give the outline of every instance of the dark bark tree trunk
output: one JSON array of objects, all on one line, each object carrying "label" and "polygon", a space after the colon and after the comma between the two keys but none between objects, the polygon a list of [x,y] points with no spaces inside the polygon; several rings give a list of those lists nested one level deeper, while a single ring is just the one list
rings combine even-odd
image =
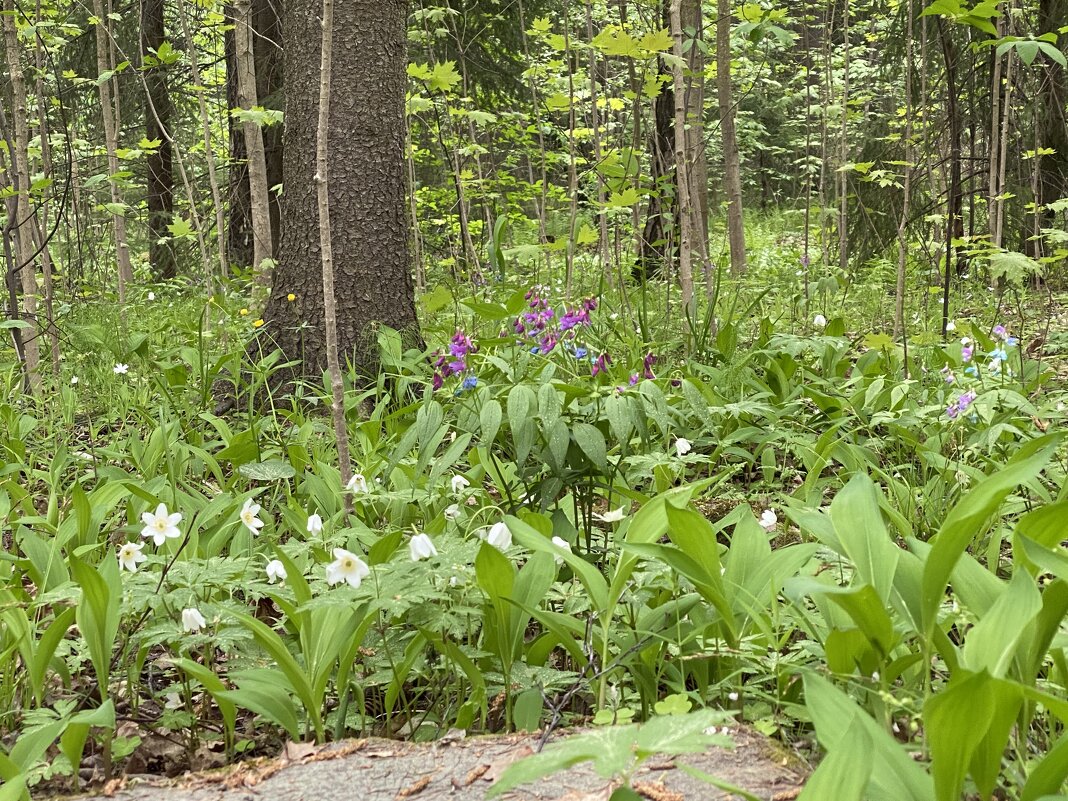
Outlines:
[{"label": "dark bark tree trunk", "polygon": [[[342,364],[347,358],[362,375],[377,373],[376,323],[398,329],[413,343],[419,339],[408,248],[405,181],[406,0],[353,0],[335,8],[335,27],[344,33],[334,44],[329,135],[329,188],[338,344]],[[321,29],[316,5],[290,2],[285,12],[285,84],[287,88],[284,163],[283,228],[271,296],[263,316],[267,324],[261,329],[263,349],[278,346],[288,358],[301,359],[303,375],[318,380],[326,363],[323,290],[317,266],[321,264],[316,179],[316,145]]]},{"label": "dark bark tree trunk", "polygon": [[[1039,195],[1037,203],[1044,205],[1068,196],[1068,118],[1065,111],[1068,106],[1068,71],[1048,56],[1042,56],[1045,62],[1041,76],[1039,108],[1039,138],[1041,147],[1055,150],[1053,154],[1041,156],[1039,164]],[[1040,0],[1038,33],[1058,32],[1068,21],[1068,0]],[[1063,52],[1068,42],[1068,33],[1060,33],[1056,45]]]},{"label": "dark bark tree trunk", "polygon": [[[267,109],[282,110],[284,105],[283,82],[282,19],[285,0],[252,0],[252,26],[254,43],[257,98],[260,105]],[[230,262],[235,265],[247,266],[252,264],[254,244],[251,211],[251,196],[247,163],[247,151],[239,122],[231,116],[229,126],[231,167],[229,172],[227,249]],[[277,124],[262,127],[269,188],[281,184],[283,177],[283,127]],[[238,107],[234,32],[231,28],[225,35],[228,104],[231,109]],[[272,190],[270,197],[272,252],[278,252],[280,234],[280,198]],[[233,6],[226,4],[226,17],[229,25],[234,24]]]},{"label": "dark bark tree trunk", "polygon": [[[148,90],[145,114],[147,139],[159,141],[158,147],[147,155],[147,179],[146,186],[149,238],[149,259],[153,274],[157,280],[169,280],[177,275],[176,257],[172,243],[167,239],[174,209],[173,190],[172,145],[168,134],[173,109],[168,88],[166,65],[158,64],[145,69],[145,79]],[[141,21],[140,29],[142,57],[149,56],[161,46],[166,38],[164,11],[165,0],[141,0]]]},{"label": "dark bark tree trunk", "polygon": [[[650,175],[652,190],[647,208],[638,257],[633,272],[634,279],[638,281],[668,273],[674,256],[675,239],[674,230],[676,191],[674,150],[675,146],[674,115],[674,93],[671,86],[671,70],[664,60],[658,60],[661,91],[653,100],[653,125],[648,138],[651,168]],[[663,26],[668,27],[668,2],[664,1],[662,18]]]},{"label": "dark bark tree trunk", "polygon": [[946,89],[949,136],[949,189],[947,199],[947,219],[943,289],[942,336],[946,336],[949,319],[949,303],[952,274],[955,266],[960,271],[957,250],[953,243],[964,235],[963,222],[962,155],[962,127],[960,115],[957,79],[958,61],[958,51],[951,37],[948,25],[943,17],[938,17],[938,27],[946,68]]}]

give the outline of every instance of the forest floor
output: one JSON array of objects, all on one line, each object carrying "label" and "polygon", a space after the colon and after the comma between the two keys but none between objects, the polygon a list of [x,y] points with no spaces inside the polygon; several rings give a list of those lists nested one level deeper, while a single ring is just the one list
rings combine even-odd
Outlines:
[{"label": "forest floor", "polygon": [[[461,737],[421,744],[380,739],[350,740],[323,746],[290,743],[278,758],[248,761],[217,770],[164,779],[154,776],[129,776],[108,785],[100,794],[79,797],[83,799],[108,797],[124,801],[404,801],[481,801],[502,771],[513,762],[533,753],[539,739],[536,735],[521,734],[503,736]],[[766,801],[789,801],[797,797],[802,780],[791,757],[763,736],[742,727],[732,731],[735,748],[712,747],[706,752],[678,757],[654,757],[641,765],[631,784],[641,797],[653,801],[717,801],[738,798],[679,769],[683,763]],[[616,785],[597,775],[587,763],[500,795],[502,801],[607,801]]]}]

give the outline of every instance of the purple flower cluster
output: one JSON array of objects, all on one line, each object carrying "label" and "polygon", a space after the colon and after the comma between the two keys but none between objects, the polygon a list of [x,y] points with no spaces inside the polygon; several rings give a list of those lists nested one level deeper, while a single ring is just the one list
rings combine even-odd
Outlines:
[{"label": "purple flower cluster", "polygon": [[967,411],[978,395],[973,391],[969,390],[960,395],[957,400],[948,406],[946,412],[947,416],[951,419],[955,419],[961,414]]},{"label": "purple flower cluster", "polygon": [[[533,354],[548,355],[562,342],[574,343],[581,328],[589,327],[591,323],[590,315],[597,307],[597,299],[592,297],[584,299],[579,305],[572,307],[565,305],[559,315],[543,295],[540,287],[532,287],[525,296],[529,308],[515,319],[512,329],[516,335],[526,340]],[[597,357],[589,356],[592,376],[606,370],[612,360],[606,353]],[[569,350],[578,359],[586,359],[589,353],[584,346],[572,344]]]},{"label": "purple flower cluster", "polygon": [[629,379],[629,385],[632,387],[637,385],[642,378],[649,380],[655,379],[655,375],[652,369],[652,365],[657,361],[657,357],[653,353],[648,353],[643,359],[643,371],[640,375],[638,372],[632,373]]},{"label": "purple flower cluster", "polygon": [[[448,377],[462,374],[468,370],[467,358],[471,354],[477,352],[477,347],[466,333],[459,328],[450,341],[448,349],[444,352],[437,351],[433,354],[435,371],[432,382],[434,389],[440,389]],[[478,382],[474,376],[470,376],[463,381],[463,388],[471,388]]]}]

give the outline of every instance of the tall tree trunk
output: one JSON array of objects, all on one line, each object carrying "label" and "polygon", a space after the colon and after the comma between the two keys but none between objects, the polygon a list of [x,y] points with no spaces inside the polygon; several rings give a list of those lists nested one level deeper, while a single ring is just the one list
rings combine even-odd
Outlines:
[{"label": "tall tree trunk", "polygon": [[[107,156],[111,201],[117,208],[123,205],[117,177],[120,170],[117,152],[118,133],[117,128],[117,102],[113,101],[111,80],[99,80],[98,84]],[[119,212],[113,214],[113,227],[118,268],[117,283],[119,306],[125,305],[127,286],[132,283],[133,277],[124,214]],[[103,75],[110,70],[109,53],[110,34],[108,28],[109,18],[105,15],[102,0],[93,0],[94,15],[97,19],[96,28],[96,50],[98,74]]]},{"label": "tall tree trunk", "polygon": [[[351,477],[348,432],[344,402],[344,388],[339,356],[337,330],[329,191],[329,126],[332,80],[333,22],[333,0],[323,0],[319,105],[317,122],[316,163],[317,208],[320,234],[321,266],[326,354],[332,392],[332,414],[338,453],[341,485],[347,487]],[[346,493],[346,511],[351,513],[351,493]]]},{"label": "tall tree trunk", "polygon": [[849,257],[848,222],[848,204],[849,170],[845,169],[849,159],[849,149],[848,126],[850,94],[850,30],[849,26],[850,16],[849,0],[844,0],[843,13],[843,60],[844,58],[840,141],[839,190],[838,250],[839,254],[839,267],[843,274],[847,272]]},{"label": "tall tree trunk", "polygon": [[[257,100],[265,108],[282,111],[283,89],[282,16],[286,0],[252,0],[251,12]],[[229,120],[230,161],[227,211],[228,215],[226,236],[228,261],[236,265],[248,266],[254,263],[251,199],[248,168],[248,155],[241,125],[232,115]],[[283,125],[276,124],[260,128],[267,166],[267,181],[269,188],[281,184],[283,175]],[[227,102],[232,109],[240,105],[237,86],[236,43],[235,28],[226,31],[224,46],[227,69]],[[272,191],[269,196],[273,253],[278,253],[280,236],[280,197]],[[232,4],[226,6],[227,22],[235,22]]]},{"label": "tall tree trunk", "polygon": [[956,250],[954,242],[963,236],[962,150],[961,145],[962,130],[957,91],[958,51],[951,38],[947,23],[941,15],[938,19],[938,27],[946,68],[946,91],[950,146],[949,163],[950,177],[947,201],[947,222],[943,289],[942,336],[946,336],[949,319],[949,302],[951,278],[955,266]]},{"label": "tall tree trunk", "polygon": [[[1042,206],[1068,196],[1068,120],[1065,115],[1068,104],[1068,70],[1044,54],[1044,63],[1041,74],[1041,86],[1037,106],[1039,110],[1039,137],[1043,149],[1052,149],[1054,153],[1042,155],[1039,162],[1039,196],[1036,201]],[[1056,45],[1063,53],[1068,47],[1068,30],[1064,27],[1068,22],[1068,0],[1040,0],[1038,31],[1041,35],[1050,32],[1059,33]],[[1052,226],[1052,212],[1047,218]]]},{"label": "tall tree trunk", "polygon": [[731,25],[730,0],[717,0],[717,78],[718,100],[724,164],[724,173],[728,207],[728,237],[730,250],[732,275],[740,275],[746,271],[747,263],[744,228],[740,167],[740,158],[735,129],[735,110],[733,105],[730,69],[731,56],[730,41]]},{"label": "tall tree trunk", "polygon": [[217,175],[215,155],[209,113],[195,45],[188,21],[188,17],[184,3],[178,3],[178,11],[189,60],[192,80],[196,90],[210,187],[216,219],[218,254],[220,270],[220,278],[225,278],[228,271],[227,237],[225,235],[225,210]]},{"label": "tall tree trunk", "polygon": [[[269,291],[274,257],[269,204],[269,189],[265,149],[259,123],[247,116],[242,122],[242,131],[246,149],[251,202],[251,222],[253,234],[253,257],[252,268],[255,287],[253,303],[258,310]],[[235,24],[235,57],[239,106],[246,112],[251,112],[258,104],[252,24],[251,18],[252,8],[251,0],[237,0],[234,6]]]},{"label": "tall tree trunk", "polygon": [[[329,134],[331,167],[329,189],[331,237],[339,354],[342,362],[350,359],[359,374],[373,378],[378,372],[377,323],[399,330],[413,344],[419,340],[408,248],[405,185],[405,127],[407,3],[403,0],[353,0],[334,8],[334,29],[345,31],[346,45],[333,52]],[[311,266],[321,263],[316,176],[317,90],[320,84],[321,25],[315,4],[287,3],[285,19],[285,83],[287,87],[284,161],[283,230],[272,290],[264,315],[262,351],[278,346],[288,358],[301,359],[301,373],[317,381],[326,365],[325,313],[321,277]]]},{"label": "tall tree trunk", "polygon": [[[158,141],[159,145],[148,153],[146,197],[148,210],[149,260],[154,276],[159,280],[171,279],[177,275],[177,262],[168,227],[171,223],[174,209],[173,194],[172,142],[169,134],[173,108],[168,87],[166,65],[157,63],[144,69],[144,78],[147,85],[146,138],[151,141]],[[164,12],[165,0],[141,0],[140,38],[142,65],[147,55],[151,61],[152,55],[166,40]]]},{"label": "tall tree trunk", "polygon": [[690,187],[690,155],[687,148],[688,140],[685,131],[687,115],[685,78],[684,73],[684,46],[681,13],[682,0],[672,0],[670,8],[670,29],[673,41],[673,51],[675,62],[672,69],[675,98],[675,153],[679,227],[679,278],[682,304],[687,330],[692,330],[696,323],[696,311],[692,267],[692,253],[694,236],[693,215],[693,197]]},{"label": "tall tree trunk", "polygon": [[[40,236],[41,258],[45,313],[45,324],[48,330],[53,378],[57,381],[60,374],[60,344],[58,328],[55,323],[54,310],[54,291],[51,248],[48,240],[50,233],[50,204],[47,196],[41,201],[40,212],[41,227]],[[45,89],[44,77],[46,68],[44,48],[40,37],[35,37],[35,64],[37,73],[36,84],[37,105],[42,173],[48,179],[54,180],[53,165],[51,153],[50,134],[45,105],[48,99]],[[42,20],[41,0],[37,0],[36,17],[38,21]]]},{"label": "tall tree trunk", "polygon": [[2,20],[7,64],[11,84],[13,125],[14,129],[12,167],[9,174],[17,188],[15,208],[16,247],[14,253],[15,268],[19,273],[21,280],[24,321],[30,327],[23,329],[21,338],[27,390],[35,394],[39,393],[41,386],[39,336],[40,327],[37,317],[37,282],[32,233],[33,224],[29,202],[30,180],[28,157],[29,132],[27,110],[27,93],[21,61],[21,48],[18,41],[15,9],[12,0],[4,0]]},{"label": "tall tree trunk", "polygon": [[[1003,58],[997,54],[996,48],[991,48],[992,70],[991,93],[991,121],[988,146],[988,185],[987,200],[988,234],[993,242],[995,235],[997,217],[998,175],[998,159],[1000,136],[1000,114],[1002,90],[1002,76]],[[1005,25],[1003,17],[997,18],[997,29],[1000,35],[1004,34]]]},{"label": "tall tree trunk", "polygon": [[[897,229],[898,249],[898,258],[896,276],[894,326],[894,338],[905,337],[905,303],[908,251],[908,234],[907,227],[911,209],[912,171],[912,142],[913,130],[912,85],[913,41],[912,37],[914,18],[913,0],[907,0],[907,26],[905,32],[906,42],[905,46],[906,52],[904,71],[904,99],[905,125],[903,134],[904,152],[902,206]],[[905,368],[906,378],[908,373],[908,365],[906,359]]]},{"label": "tall tree trunk", "polygon": [[[664,59],[658,59],[658,79],[656,84],[660,89],[659,94],[652,98],[653,125],[648,133],[648,148],[650,159],[650,181],[652,189],[646,211],[633,277],[640,281],[659,274],[669,275],[674,258],[674,209],[677,196],[674,177],[674,116],[675,102],[670,80],[671,72]],[[668,0],[664,0],[663,23],[669,25]],[[636,126],[641,114],[634,113]]]}]

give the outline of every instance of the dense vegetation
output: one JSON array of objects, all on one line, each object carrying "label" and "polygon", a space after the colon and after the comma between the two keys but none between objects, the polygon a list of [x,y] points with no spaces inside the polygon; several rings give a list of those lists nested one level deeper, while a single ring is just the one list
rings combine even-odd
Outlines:
[{"label": "dense vegetation", "polygon": [[776,739],[813,773],[801,799],[1038,799],[1060,797],[1068,777],[1068,368],[1068,74],[1065,0],[738,3],[504,0],[340,3],[324,55],[318,4],[152,0],[132,4],[5,1],[0,166],[6,318],[0,368],[0,801],[96,785],[127,773],[171,773],[276,751],[283,742],[371,735],[432,741],[454,728],[494,733],[593,724],[595,732],[512,768],[496,789],[588,758],[625,789],[636,759],[726,742],[739,724]]}]

